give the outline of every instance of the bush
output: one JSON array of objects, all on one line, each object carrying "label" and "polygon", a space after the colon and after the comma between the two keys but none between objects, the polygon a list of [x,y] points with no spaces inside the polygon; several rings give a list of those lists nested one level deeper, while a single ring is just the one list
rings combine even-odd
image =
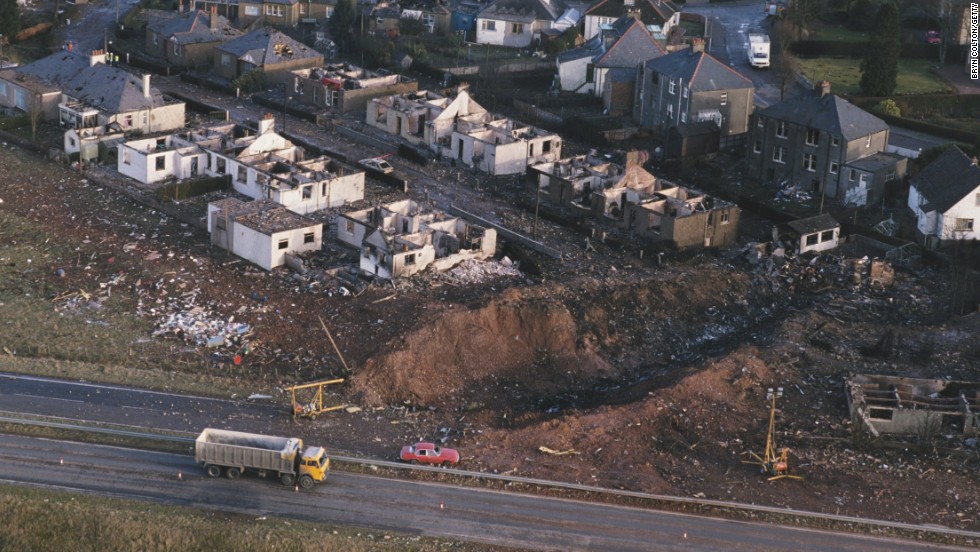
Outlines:
[{"label": "bush", "polygon": [[877,113],[897,117],[901,117],[901,110],[893,99],[885,99],[874,106],[873,111]]},{"label": "bush", "polygon": [[256,68],[240,76],[232,81],[231,85],[233,89],[239,88],[244,92],[254,92],[265,88],[267,79],[263,69]]},{"label": "bush", "polygon": [[25,127],[30,125],[30,118],[26,115],[21,115],[17,116],[0,118],[0,130],[12,130]]}]

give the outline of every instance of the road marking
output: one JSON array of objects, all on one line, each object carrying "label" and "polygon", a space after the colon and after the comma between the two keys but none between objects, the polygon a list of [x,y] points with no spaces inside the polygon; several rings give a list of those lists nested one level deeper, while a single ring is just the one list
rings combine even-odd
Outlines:
[{"label": "road marking", "polygon": [[104,389],[125,392],[175,397],[179,397],[183,399],[192,399],[223,402],[235,404],[237,401],[227,399],[207,397],[191,395],[185,395],[148,390],[105,385],[100,385],[87,383],[63,381],[55,379],[0,373],[0,377],[41,382],[60,385],[65,385],[86,387],[98,389]]},{"label": "road marking", "polygon": [[45,396],[40,396],[28,394],[22,394],[16,393],[15,396],[20,396],[40,399],[47,400],[56,400],[68,402],[80,403],[84,404],[86,401],[67,399]]}]

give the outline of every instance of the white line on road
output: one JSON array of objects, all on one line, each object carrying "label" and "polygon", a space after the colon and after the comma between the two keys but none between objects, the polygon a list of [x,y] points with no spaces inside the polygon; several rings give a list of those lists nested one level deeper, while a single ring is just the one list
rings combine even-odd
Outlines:
[{"label": "white line on road", "polygon": [[46,396],[40,396],[28,394],[24,394],[16,393],[15,396],[20,396],[40,399],[47,400],[56,400],[68,402],[80,403],[84,404],[86,401],[68,399]]}]

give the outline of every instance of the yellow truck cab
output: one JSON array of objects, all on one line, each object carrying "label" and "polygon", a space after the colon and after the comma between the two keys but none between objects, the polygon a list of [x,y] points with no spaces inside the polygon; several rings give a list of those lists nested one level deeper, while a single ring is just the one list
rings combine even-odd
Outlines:
[{"label": "yellow truck cab", "polygon": [[316,483],[323,482],[326,478],[329,469],[330,461],[326,454],[325,448],[309,446],[305,450],[299,465],[300,478],[304,475],[309,475]]}]

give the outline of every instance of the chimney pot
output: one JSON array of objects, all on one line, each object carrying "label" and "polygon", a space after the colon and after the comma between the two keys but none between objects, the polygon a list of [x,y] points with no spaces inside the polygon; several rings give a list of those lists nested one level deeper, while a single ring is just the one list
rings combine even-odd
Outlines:
[{"label": "chimney pot", "polygon": [[691,43],[692,53],[704,53],[704,40],[700,38],[694,38]]},{"label": "chimney pot", "polygon": [[815,85],[815,91],[819,94],[820,98],[829,94],[830,94],[831,86],[830,82],[826,80],[822,80]]}]

